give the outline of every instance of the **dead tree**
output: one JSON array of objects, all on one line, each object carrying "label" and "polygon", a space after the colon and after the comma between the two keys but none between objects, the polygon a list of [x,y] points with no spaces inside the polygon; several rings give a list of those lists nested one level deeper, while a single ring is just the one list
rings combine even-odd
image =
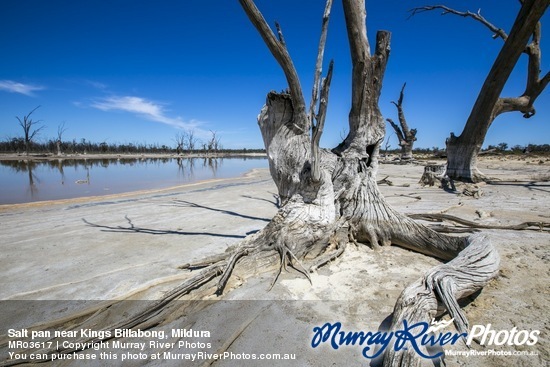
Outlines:
[{"label": "dead tree", "polygon": [[176,154],[178,155],[182,154],[185,149],[186,141],[187,143],[187,138],[186,133],[176,133],[174,140],[176,144]]},{"label": "dead tree", "polygon": [[64,122],[59,125],[58,124],[57,133],[56,145],[57,151],[57,155],[60,156],[62,155],[62,147],[61,149],[62,143],[62,137],[64,133],[66,130],[65,126],[65,122]]},{"label": "dead tree", "polygon": [[37,110],[41,106],[37,106],[37,107],[24,116],[22,121],[17,115],[16,118],[23,129],[24,133],[25,152],[27,156],[29,155],[30,145],[35,137],[44,127],[44,126],[37,127],[35,126],[41,122],[40,120],[34,121],[31,118],[32,113]]},{"label": "dead tree", "polygon": [[220,149],[221,149],[220,138],[221,137],[217,136],[217,132],[212,130],[210,130],[211,134],[211,137],[206,146],[209,153],[216,152]]},{"label": "dead tree", "polygon": [[414,142],[418,139],[416,138],[417,130],[415,129],[409,129],[404,113],[402,105],[404,96],[404,91],[406,84],[405,82],[402,87],[399,98],[397,102],[393,101],[392,102],[396,107],[398,112],[399,126],[391,119],[387,117],[386,121],[390,123],[396,133],[401,149],[401,160],[409,160],[413,159],[413,155],[412,151]]},{"label": "dead tree", "polygon": [[[441,5],[429,6],[413,9],[413,14],[420,12],[440,9],[445,14],[451,14],[471,18],[481,23],[494,33],[494,38],[500,38],[505,41],[482,87],[461,134],[456,137],[453,132],[446,141],[447,149],[447,174],[450,178],[470,182],[477,182],[486,180],[485,176],[477,169],[477,158],[489,128],[496,117],[502,113],[516,111],[521,112],[524,118],[529,118],[535,114],[534,102],[550,81],[550,71],[541,79],[541,52],[540,48],[541,30],[540,20],[549,5],[549,0],[524,0],[509,35],[503,30],[495,26],[484,18],[481,13],[461,12]],[[502,91],[522,52],[528,55],[527,81],[525,91],[518,97],[500,97]]]},{"label": "dead tree", "polygon": [[[451,237],[434,231],[393,209],[379,191],[376,180],[380,147],[385,134],[385,123],[378,104],[390,48],[390,32],[378,31],[373,53],[367,37],[365,0],[343,0],[344,11],[352,62],[352,94],[348,136],[333,150],[322,149],[319,145],[324,126],[333,69],[330,62],[325,78],[321,78],[323,53],[332,1],[327,0],[323,18],[320,43],[314,76],[312,100],[308,109],[299,79],[286,46],[281,27],[277,25],[276,32],[272,31],[252,0],[239,0],[240,4],[282,69],[288,83],[288,92],[270,92],[257,119],[267,152],[270,172],[278,191],[281,205],[275,216],[263,229],[249,236],[224,253],[181,268],[199,269],[178,287],[167,293],[148,310],[116,325],[116,327],[132,327],[153,317],[172,300],[194,291],[195,297],[210,288],[213,281],[218,294],[223,293],[234,269],[238,266],[240,278],[252,277],[275,266],[278,272],[274,277],[273,285],[282,269],[290,265],[309,278],[309,272],[339,256],[350,242],[369,244],[374,248],[394,244],[450,262],[435,267],[403,291],[396,304],[391,329],[402,329],[405,320],[410,324],[422,321],[428,322],[444,311],[448,311],[459,331],[464,332],[469,325],[456,300],[476,292],[498,273],[499,261],[498,253],[485,236]],[[414,352],[414,348],[389,348],[385,351],[384,366],[419,366],[427,361]]]},{"label": "dead tree", "polygon": [[189,129],[185,134],[186,134],[187,140],[187,147],[189,150],[191,154],[195,148],[197,143],[198,143],[197,139],[194,134],[194,130],[193,129]]}]

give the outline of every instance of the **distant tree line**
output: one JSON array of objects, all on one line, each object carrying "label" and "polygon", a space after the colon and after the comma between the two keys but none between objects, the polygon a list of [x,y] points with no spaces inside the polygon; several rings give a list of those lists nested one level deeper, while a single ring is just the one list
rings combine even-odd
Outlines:
[{"label": "distant tree line", "polygon": [[0,152],[5,153],[11,153],[24,154],[28,150],[35,154],[58,154],[58,144],[61,151],[65,154],[143,154],[147,153],[152,154],[158,153],[175,154],[230,153],[265,153],[265,149],[230,149],[218,148],[216,149],[208,144],[201,144],[193,149],[156,143],[151,144],[145,143],[122,143],[94,142],[84,139],[68,141],[59,141],[56,139],[50,139],[44,142],[32,141],[26,143],[24,138],[20,137],[8,138],[0,142]]},{"label": "distant tree line", "polygon": [[[550,153],[550,144],[539,144],[517,145],[510,147],[507,143],[503,142],[496,145],[489,145],[481,151],[484,154],[496,153],[497,154],[513,154],[542,153]],[[445,148],[435,147],[430,148],[414,148],[413,151],[416,154],[431,154],[435,156],[445,156],[446,152]],[[398,155],[402,154],[402,148],[388,148],[386,149],[382,149],[382,154],[386,155],[390,154],[394,155]]]},{"label": "distant tree line", "polygon": [[56,154],[60,156],[64,154],[134,154],[157,153],[195,154],[210,153],[265,153],[265,149],[223,149],[220,138],[216,131],[211,131],[211,137],[205,142],[198,139],[192,129],[175,135],[175,147],[163,144],[131,143],[123,143],[91,142],[83,138],[78,142],[75,138],[71,141],[63,141],[63,135],[66,130],[65,123],[59,124],[56,137],[40,143],[35,139],[38,134],[45,126],[41,124],[42,120],[35,120],[30,116],[41,106],[37,106],[25,116],[16,118],[23,131],[23,137],[7,138],[0,142],[0,152],[7,153],[28,154],[32,152],[40,154]]},{"label": "distant tree line", "polygon": [[500,143],[496,145],[488,145],[486,151],[493,151],[501,153],[506,152],[517,154],[526,153],[546,153],[550,152],[550,144],[529,144],[525,146],[519,145],[515,145],[508,149],[508,143]]}]

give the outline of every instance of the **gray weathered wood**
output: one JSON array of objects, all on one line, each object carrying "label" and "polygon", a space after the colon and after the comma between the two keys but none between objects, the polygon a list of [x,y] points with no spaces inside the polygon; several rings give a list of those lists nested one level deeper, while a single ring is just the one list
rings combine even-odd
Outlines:
[{"label": "gray weathered wood", "polygon": [[[402,329],[404,319],[410,324],[431,320],[442,313],[442,311],[447,311],[454,320],[455,327],[459,333],[468,333],[468,320],[458,304],[459,299],[466,297],[481,289],[498,274],[500,259],[496,250],[484,234],[476,234],[469,237],[467,246],[453,260],[431,269],[415,282],[408,286],[401,294],[394,309],[390,330]],[[433,366],[433,360],[422,358],[412,348],[404,349],[397,351],[393,348],[388,347],[385,354],[384,367],[406,366],[410,367],[421,366]],[[429,355],[425,348],[422,353]]]}]

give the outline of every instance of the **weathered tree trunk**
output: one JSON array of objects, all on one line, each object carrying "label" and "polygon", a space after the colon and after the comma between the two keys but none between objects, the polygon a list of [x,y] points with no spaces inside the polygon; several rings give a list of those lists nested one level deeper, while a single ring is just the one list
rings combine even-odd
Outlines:
[{"label": "weathered tree trunk", "polygon": [[[501,31],[497,35],[504,38],[505,42],[486,79],[475,103],[462,133],[457,137],[453,134],[446,140],[447,150],[447,175],[451,178],[471,182],[478,182],[485,179],[484,175],[477,169],[477,157],[484,141],[488,130],[494,120],[500,113],[512,111],[521,111],[525,117],[531,117],[534,113],[533,103],[550,80],[550,75],[546,74],[545,78],[539,79],[540,71],[540,26],[539,21],[550,3],[546,0],[525,0],[508,36]],[[526,52],[529,57],[528,78],[526,90],[523,95],[517,98],[500,98],[501,93],[522,52]],[[533,35],[533,40],[530,45],[526,46],[531,35]]]},{"label": "weathered tree trunk", "polygon": [[[456,259],[451,263],[436,268],[424,275],[428,280],[407,288],[396,306],[392,327],[399,328],[405,318],[410,322],[429,321],[441,306],[447,307],[460,331],[467,328],[467,322],[456,300],[480,289],[486,282],[494,277],[498,268],[498,254],[485,237],[460,238],[447,236],[434,232],[392,209],[379,192],[376,181],[379,149],[385,133],[385,124],[378,105],[385,70],[389,55],[390,32],[378,31],[375,49],[372,55],[367,37],[365,0],[343,0],[352,62],[352,101],[349,116],[349,134],[342,143],[330,151],[318,148],[310,133],[311,128],[315,137],[314,115],[305,114],[303,94],[279,27],[279,39],[276,38],[251,0],[239,0],[246,12],[281,66],[289,83],[290,94],[270,92],[258,120],[267,152],[271,174],[282,199],[282,207],[270,223],[259,233],[254,241],[265,249],[277,250],[281,254],[282,266],[286,265],[287,260],[305,270],[299,259],[332,256],[328,249],[336,248],[335,253],[351,240],[370,243],[372,247],[395,244],[445,260]],[[422,365],[423,359],[410,350],[388,351],[384,362],[386,366],[405,366]],[[328,95],[328,84],[323,84],[325,95]],[[250,253],[250,242],[246,243],[246,253]],[[461,267],[467,269],[468,274],[461,273]]]},{"label": "weathered tree trunk", "polygon": [[[379,192],[376,182],[379,148],[383,139],[385,126],[378,105],[384,74],[389,54],[390,33],[383,31],[377,33],[375,52],[371,53],[366,31],[366,13],[364,1],[343,0],[352,60],[352,103],[349,115],[349,134],[341,144],[330,152],[322,149],[314,153],[309,132],[311,121],[303,112],[303,97],[281,36],[279,41],[262,27],[252,11],[247,12],[283,68],[290,86],[290,94],[269,93],[266,105],[258,118],[267,151],[272,176],[284,203],[278,214],[259,236],[272,239],[265,242],[280,252],[283,264],[289,254],[291,258],[304,259],[325,254],[330,245],[339,249],[351,240],[369,243],[373,246],[395,244],[446,260],[455,258],[454,262],[439,267],[427,273],[424,281],[407,288],[396,305],[392,328],[399,328],[405,319],[410,322],[427,321],[437,314],[438,307],[445,306],[452,315],[459,330],[467,329],[467,322],[456,300],[480,289],[487,281],[495,276],[498,268],[498,253],[483,237],[467,238],[448,237],[434,232],[393,210]],[[384,362],[385,366],[407,366],[420,365],[425,362],[409,348],[408,350],[387,350]],[[315,159],[321,172],[314,173]],[[241,0],[246,11],[249,1]],[[460,273],[466,267],[468,274]]]},{"label": "weathered tree trunk", "polygon": [[398,113],[398,117],[400,125],[399,127],[392,119],[388,118],[386,119],[390,124],[393,128],[398,138],[399,144],[401,148],[401,160],[409,160],[413,159],[413,145],[417,138],[416,139],[417,129],[410,129],[407,123],[403,109],[402,105],[404,96],[404,90],[407,83],[404,83],[399,96],[398,102],[392,101],[392,103],[396,106]]}]

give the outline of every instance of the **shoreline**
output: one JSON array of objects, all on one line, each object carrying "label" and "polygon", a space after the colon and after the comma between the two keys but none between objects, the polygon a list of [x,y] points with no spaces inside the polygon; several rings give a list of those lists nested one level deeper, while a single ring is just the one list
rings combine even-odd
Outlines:
[{"label": "shoreline", "polygon": [[[264,168],[265,155],[254,153],[242,154],[195,154],[189,155],[157,154],[142,154],[112,155],[108,154],[68,155],[61,157],[36,155],[26,156],[10,154],[0,154],[1,169],[0,174],[7,179],[6,190],[0,197],[0,209],[6,206],[29,205],[43,205],[48,202],[94,200],[101,198],[107,198],[173,189],[187,185],[205,181],[240,177],[255,168]],[[28,180],[32,193],[35,184],[38,193],[42,185],[45,192],[38,195],[31,195],[22,191],[21,184],[26,185],[25,181],[15,186],[12,182],[18,182],[25,179],[20,174],[28,171],[29,176]],[[89,176],[85,178],[75,175],[77,168],[83,168],[93,175],[92,169],[98,168],[99,179],[90,185]],[[140,178],[140,171],[146,174],[145,169],[150,163],[157,167],[153,177]],[[177,164],[179,168],[177,175],[167,175],[165,167]],[[61,173],[61,185],[59,185],[51,171],[52,166]],[[118,172],[129,172],[127,166],[135,166],[137,170],[131,170],[132,180]],[[85,183],[91,187],[84,190],[74,185],[73,181],[78,184]],[[97,167],[106,167],[111,165],[115,168],[104,171]],[[120,164],[125,165],[124,171],[114,167]],[[224,169],[224,162],[237,162],[228,164],[229,169]],[[205,170],[207,166],[213,170],[209,175]],[[197,165],[197,175],[193,175],[193,169]],[[37,172],[42,172],[38,176],[33,176]]]},{"label": "shoreline", "polygon": [[53,201],[36,205],[30,204],[0,208],[0,216],[2,221],[3,255],[0,266],[5,285],[0,292],[0,299],[53,300],[57,299],[74,300],[114,299],[156,280],[187,273],[178,268],[181,264],[199,259],[209,254],[222,252],[230,245],[244,238],[246,234],[259,230],[276,212],[273,196],[274,188],[266,170],[257,169],[239,177],[203,181],[167,190],[123,194],[114,199],[101,197],[68,201]]},{"label": "shoreline", "polygon": [[144,158],[151,159],[162,159],[171,158],[175,159],[200,158],[236,158],[241,157],[260,158],[267,157],[266,153],[235,153],[231,152],[211,153],[203,153],[178,154],[174,153],[94,153],[86,154],[80,153],[59,155],[52,153],[32,153],[28,155],[21,153],[0,153],[0,160],[43,161],[74,159],[90,160],[101,159],[140,159]]},{"label": "shoreline", "polygon": [[146,189],[112,194],[85,196],[64,199],[44,200],[23,203],[1,204],[0,202],[0,212],[20,209],[35,208],[52,205],[66,205],[111,200],[115,200],[129,197],[151,195],[166,192],[180,190],[200,185],[252,178],[261,174],[260,172],[264,170],[268,171],[268,168],[254,168],[238,176],[222,178],[215,178],[196,181],[178,185],[154,189]]}]

